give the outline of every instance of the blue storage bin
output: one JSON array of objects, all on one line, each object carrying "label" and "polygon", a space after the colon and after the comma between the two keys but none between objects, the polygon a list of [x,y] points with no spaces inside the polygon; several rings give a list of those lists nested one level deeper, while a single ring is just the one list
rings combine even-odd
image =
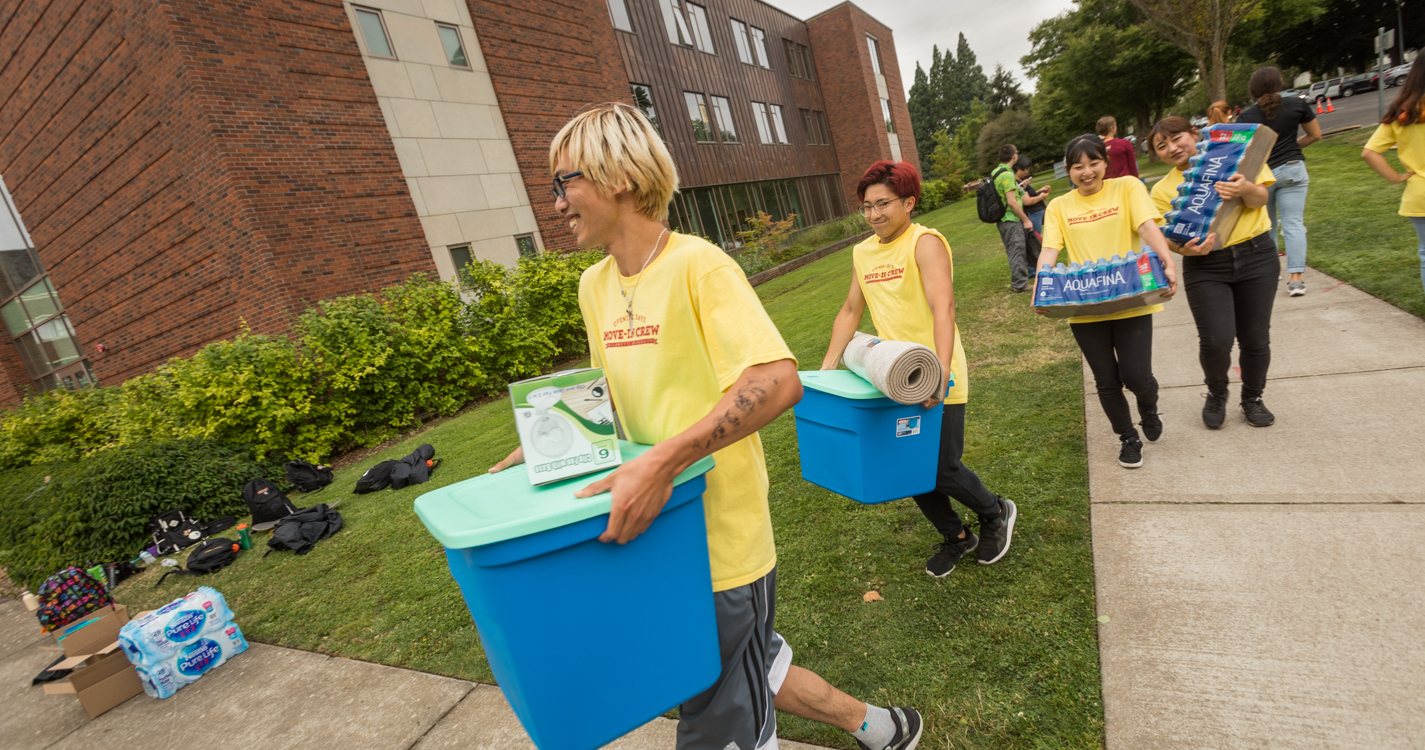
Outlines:
[{"label": "blue storage bin", "polygon": [[[415,511],[431,533],[445,546],[449,567],[471,612],[494,675],[526,731],[541,750],[592,750],[620,737],[712,686],[721,669],[702,496],[713,461],[709,456],[678,475],[671,498],[649,529],[626,545],[597,541],[607,526],[610,494],[575,499],[573,492],[606,475],[608,471],[532,487],[519,469],[481,476],[424,494],[415,501]],[[648,447],[621,442],[626,463]]]},{"label": "blue storage bin", "polygon": [[845,370],[799,372],[805,390],[802,400],[794,408],[803,479],[862,503],[873,504],[909,497],[935,489],[942,415],[941,405],[926,409],[918,405],[904,405],[891,400],[858,375]]}]

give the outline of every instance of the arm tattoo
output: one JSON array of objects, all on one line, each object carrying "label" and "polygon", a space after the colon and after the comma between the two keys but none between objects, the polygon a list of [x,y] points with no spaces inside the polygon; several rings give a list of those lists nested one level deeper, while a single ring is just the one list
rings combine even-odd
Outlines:
[{"label": "arm tattoo", "polygon": [[[752,379],[738,389],[729,408],[719,416],[707,441],[699,446],[703,450],[713,451],[717,445],[726,439],[740,427],[744,419],[751,417],[753,413],[766,404],[769,396],[769,388],[763,380]],[[776,378],[771,378],[771,387],[777,386],[780,381]]]}]

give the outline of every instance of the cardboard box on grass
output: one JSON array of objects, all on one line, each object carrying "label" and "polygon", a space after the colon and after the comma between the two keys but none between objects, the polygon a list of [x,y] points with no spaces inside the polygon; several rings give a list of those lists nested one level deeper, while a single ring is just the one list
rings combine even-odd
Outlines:
[{"label": "cardboard box on grass", "polygon": [[536,485],[608,469],[622,464],[607,381],[599,367],[564,371],[513,383],[509,386],[520,442],[524,452],[526,471],[531,484]]},{"label": "cardboard box on grass", "polygon": [[56,632],[55,637],[67,658],[50,668],[74,670],[67,679],[44,684],[44,692],[49,695],[75,694],[91,720],[144,691],[135,669],[120,648],[117,640],[120,628],[129,621],[124,605],[116,604],[95,611],[84,618]]}]

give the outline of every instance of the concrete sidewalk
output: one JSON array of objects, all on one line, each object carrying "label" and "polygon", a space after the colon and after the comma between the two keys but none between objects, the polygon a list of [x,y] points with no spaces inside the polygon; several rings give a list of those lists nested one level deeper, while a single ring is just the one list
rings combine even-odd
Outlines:
[{"label": "concrete sidewalk", "polygon": [[[530,750],[534,748],[497,687],[353,660],[259,644],[162,702],[140,694],[91,722],[73,695],[48,696],[29,680],[58,656],[39,647],[54,643],[39,633],[36,620],[17,600],[0,605],[0,739],[5,750],[109,748],[180,749],[200,743],[230,748],[273,748],[392,750]],[[673,750],[676,722],[659,718],[606,747],[612,750]],[[782,740],[784,750],[816,750],[811,746]]]},{"label": "concrete sidewalk", "polygon": [[1166,425],[1162,440],[1145,446],[1143,468],[1129,471],[1117,466],[1118,444],[1096,399],[1091,372],[1084,368],[1093,537],[1108,748],[1425,748],[1425,440],[1425,322],[1321,273],[1307,272],[1308,295],[1291,299],[1279,291],[1272,326],[1273,360],[1264,400],[1278,419],[1272,428],[1251,428],[1237,410],[1236,376],[1224,429],[1210,432],[1199,418],[1205,390],[1197,357],[1197,334],[1184,293],[1155,318],[1154,363]]}]

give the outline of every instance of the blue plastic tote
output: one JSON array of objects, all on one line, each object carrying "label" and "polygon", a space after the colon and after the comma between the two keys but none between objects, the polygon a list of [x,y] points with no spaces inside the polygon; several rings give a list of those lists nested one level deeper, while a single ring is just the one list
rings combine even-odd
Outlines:
[{"label": "blue plastic tote", "polygon": [[[721,671],[702,496],[713,460],[705,457],[677,477],[671,498],[649,530],[625,545],[597,541],[607,526],[610,494],[576,499],[572,493],[610,473],[605,471],[534,487],[520,469],[477,477],[430,492],[415,500],[415,510],[432,535],[444,545],[450,569],[473,616],[494,676],[526,731],[540,750],[593,750],[629,732],[712,686]],[[626,464],[648,447],[620,442]]]},{"label": "blue plastic tote", "polygon": [[842,370],[799,372],[805,390],[802,400],[794,409],[803,479],[861,503],[872,504],[910,497],[935,489],[942,416],[942,406],[925,409],[918,405],[904,405],[891,400],[858,375]]}]

